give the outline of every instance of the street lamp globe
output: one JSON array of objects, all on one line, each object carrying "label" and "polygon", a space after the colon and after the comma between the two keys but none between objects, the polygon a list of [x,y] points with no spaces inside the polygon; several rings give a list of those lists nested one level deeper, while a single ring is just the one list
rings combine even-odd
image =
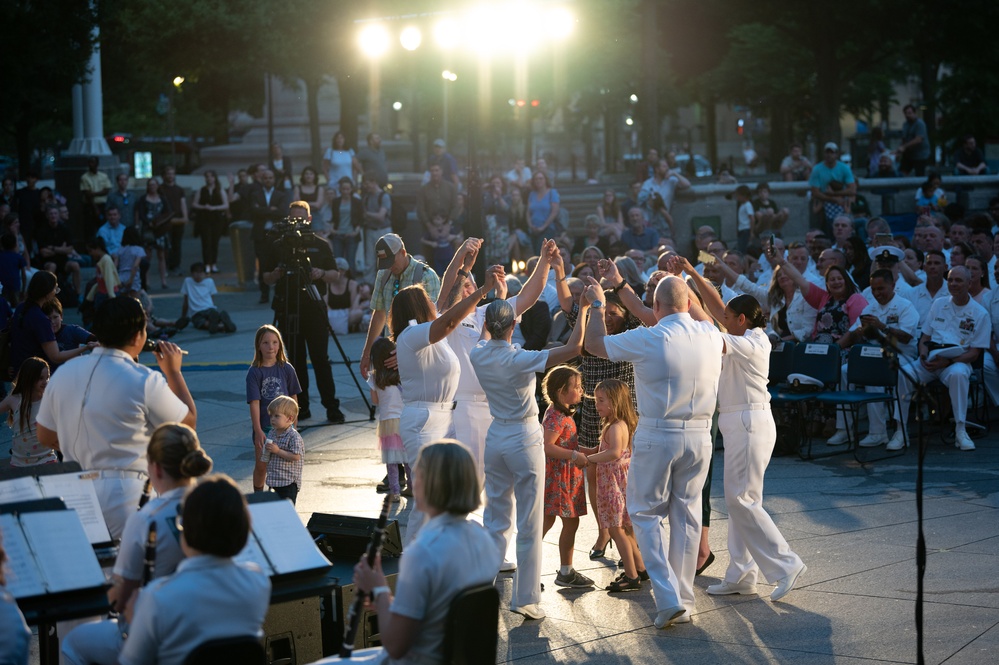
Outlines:
[{"label": "street lamp globe", "polygon": [[362,51],[369,57],[378,57],[385,53],[389,46],[389,36],[385,27],[379,24],[372,24],[363,28],[359,35],[359,45]]},{"label": "street lamp globe", "polygon": [[453,19],[445,18],[437,22],[434,28],[434,36],[440,48],[449,49],[455,47],[459,40],[459,29],[457,24]]},{"label": "street lamp globe", "polygon": [[402,31],[400,35],[400,43],[405,50],[412,51],[416,50],[422,44],[422,34],[419,28],[415,26],[407,26]]},{"label": "street lamp globe", "polygon": [[557,7],[549,11],[548,20],[547,22],[550,29],[549,33],[556,39],[562,39],[567,37],[574,29],[576,20],[573,14],[565,7]]},{"label": "street lamp globe", "polygon": [[184,83],[185,79],[183,76],[177,76],[172,80],[173,84],[176,88],[180,88],[180,86]]}]

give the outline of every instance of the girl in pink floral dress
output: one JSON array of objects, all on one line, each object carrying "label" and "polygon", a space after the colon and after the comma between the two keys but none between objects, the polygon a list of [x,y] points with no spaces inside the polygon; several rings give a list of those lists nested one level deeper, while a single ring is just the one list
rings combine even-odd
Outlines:
[{"label": "girl in pink floral dress", "polygon": [[593,581],[572,568],[572,557],[580,516],[586,514],[584,470],[587,458],[578,451],[576,426],[572,416],[574,406],[582,400],[582,376],[577,369],[566,366],[559,366],[552,369],[544,379],[543,386],[544,396],[550,404],[543,419],[544,443],[546,462],[543,533],[547,534],[558,516],[563,523],[559,540],[560,566],[555,582],[557,586],[580,588],[593,586]]},{"label": "girl in pink floral dress", "polygon": [[632,441],[638,418],[632,403],[628,383],[615,379],[607,379],[598,384],[594,391],[595,407],[604,422],[598,452],[588,455],[588,463],[597,464],[596,474],[597,484],[597,518],[600,528],[607,528],[622,557],[624,572],[606,588],[613,593],[640,590],[642,581],[648,579],[644,563],[636,542],[625,500],[628,473],[632,451]]}]

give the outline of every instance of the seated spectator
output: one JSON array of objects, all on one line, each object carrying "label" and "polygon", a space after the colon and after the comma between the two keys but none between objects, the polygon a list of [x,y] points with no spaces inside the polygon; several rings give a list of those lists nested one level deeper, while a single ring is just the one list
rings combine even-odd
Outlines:
[{"label": "seated spectator", "polygon": [[34,231],[34,235],[38,248],[38,254],[35,260],[35,267],[51,272],[57,275],[67,275],[71,280],[72,285],[78,295],[81,289],[80,274],[80,257],[72,243],[69,228],[60,221],[58,206],[49,206],[45,212],[45,224],[37,226]]},{"label": "seated spectator", "polygon": [[970,274],[969,287],[969,294],[975,302],[976,302],[987,309],[992,299],[989,279],[988,274],[988,264],[982,257],[976,254],[973,254],[966,257],[964,266],[968,269]]},{"label": "seated spectator", "polygon": [[580,261],[589,265],[595,277],[599,275],[598,268],[598,264],[599,260],[606,258],[604,253],[598,246],[586,246],[580,254]]},{"label": "seated spectator", "polygon": [[21,300],[23,285],[27,283],[26,270],[27,266],[23,254],[17,251],[17,238],[9,232],[5,232],[0,237],[0,284],[4,298],[13,306],[17,306]]},{"label": "seated spectator", "polygon": [[645,252],[639,249],[630,248],[623,255],[629,258],[636,264],[642,283],[648,280],[645,275],[647,271],[646,268],[650,262],[647,258]]},{"label": "seated spectator", "polygon": [[918,278],[925,281],[925,272],[923,271],[924,253],[917,249],[912,247],[907,247],[903,250],[906,256],[903,260]]},{"label": "seated spectator", "polygon": [[484,188],[483,195],[482,213],[484,221],[485,260],[487,265],[510,265],[512,246],[517,242],[511,227],[511,197],[505,193],[503,179],[498,175],[494,175],[489,182],[489,186]]},{"label": "seated spectator", "polygon": [[849,214],[850,205],[856,192],[856,181],[849,166],[839,160],[839,149],[835,142],[827,142],[824,147],[824,159],[813,168],[809,180],[814,210],[823,212],[825,224],[830,224],[838,215]]},{"label": "seated spectator", "polygon": [[62,306],[58,299],[51,299],[42,306],[42,310],[51,323],[56,342],[60,351],[70,351],[97,340],[96,336],[88,330],[78,325],[64,323]]},{"label": "seated spectator", "polygon": [[946,194],[941,187],[942,182],[940,176],[934,173],[930,173],[924,183],[915,191],[915,198],[917,214],[923,214],[927,212],[941,212],[947,204]]},{"label": "seated spectator", "polygon": [[121,284],[114,261],[106,249],[104,238],[96,236],[87,243],[87,248],[91,258],[96,266],[96,275],[93,286],[89,289],[84,300],[97,307],[109,297],[115,297]]},{"label": "seated spectator", "polygon": [[575,238],[573,246],[573,254],[581,254],[587,247],[596,247],[604,256],[608,253],[611,242],[617,241],[624,229],[622,224],[620,230],[604,225],[597,215],[591,214],[584,219],[584,234]]},{"label": "seated spectator", "polygon": [[442,215],[434,215],[427,227],[421,243],[432,267],[438,274],[443,274],[454,255],[456,249],[461,243],[461,236],[453,231],[451,222]]},{"label": "seated spectator", "polygon": [[139,231],[134,227],[128,227],[122,235],[122,245],[119,251],[118,260],[118,274],[124,289],[138,291],[142,289],[142,264],[147,256]]},{"label": "seated spectator", "polygon": [[530,167],[526,166],[523,158],[516,159],[512,169],[506,173],[504,177],[511,187],[522,189],[528,188],[530,185],[532,174]]},{"label": "seated spectator", "polygon": [[816,264],[817,274],[824,275],[829,267],[834,266],[846,271],[847,267],[846,255],[838,249],[828,248],[821,253]]},{"label": "seated spectator", "polygon": [[780,172],[784,181],[808,181],[810,177],[813,168],[811,163],[802,153],[802,146],[798,143],[791,144],[789,153],[782,161],[780,167]]},{"label": "seated spectator", "polygon": [[899,175],[896,170],[894,161],[891,153],[882,153],[879,158],[876,171],[868,175],[869,178],[895,178]]},{"label": "seated spectator", "polygon": [[982,153],[977,147],[975,137],[969,134],[963,137],[961,147],[956,153],[954,158],[955,164],[955,175],[984,175],[988,173],[988,168]]},{"label": "seated spectator", "polygon": [[190,321],[196,329],[206,330],[213,335],[219,332],[236,332],[236,327],[226,311],[218,309],[215,305],[212,296],[218,293],[214,280],[206,275],[206,267],[204,263],[197,262],[191,265],[191,276],[185,278],[180,291],[183,296],[181,317],[177,322],[177,327],[181,329],[186,326],[189,310],[190,314]]},{"label": "seated spectator", "polygon": [[880,162],[882,157],[887,155],[890,162],[891,154],[884,142],[884,133],[881,127],[874,127],[871,131],[868,147],[868,166],[867,173],[868,177],[874,177],[879,169]]},{"label": "seated spectator", "polygon": [[970,243],[970,228],[962,220],[952,222],[947,234],[951,248],[961,243]]},{"label": "seated spectator", "polygon": [[871,270],[871,262],[867,248],[861,239],[856,236],[851,236],[846,243],[844,253],[847,263],[847,268],[851,278],[861,290],[865,289],[869,284],[869,278]]},{"label": "seated spectator", "polygon": [[629,285],[640,299],[644,294],[645,282],[641,279],[641,274],[635,261],[631,258],[627,256],[621,256],[613,260],[620,275]]},{"label": "seated spectator", "polygon": [[[966,432],[966,422],[971,366],[978,358],[982,350],[990,348],[991,324],[989,313],[969,296],[970,272],[964,267],[951,268],[947,278],[949,298],[940,298],[933,302],[919,341],[919,360],[910,365],[910,372],[915,380],[925,384],[937,378],[948,387],[955,426],[955,446],[962,450],[974,450],[975,446]],[[902,422],[906,422],[914,386],[906,377],[899,374],[899,393],[902,403],[901,414]],[[959,355],[940,356],[931,352],[942,347],[960,347]]]},{"label": "seated spectator", "polygon": [[349,265],[344,257],[337,257],[335,260],[338,273],[337,279],[328,285],[326,299],[329,323],[336,334],[345,334],[359,328],[363,315],[359,302],[358,283],[349,276]]},{"label": "seated spectator", "polygon": [[780,208],[770,198],[770,189],[768,183],[762,182],[756,186],[756,198],[752,201],[755,232],[757,237],[769,231],[779,231],[789,219],[789,212],[787,208]]},{"label": "seated spectator", "polygon": [[751,201],[751,191],[747,185],[739,185],[732,195],[736,201],[737,209],[737,235],[738,247],[742,252],[747,248],[751,240],[757,236],[758,227]]},{"label": "seated spectator", "polygon": [[613,189],[607,189],[600,204],[596,206],[596,213],[604,227],[618,230],[618,236],[624,229],[624,214]]},{"label": "seated spectator", "polygon": [[62,364],[88,350],[89,346],[64,351],[59,349],[50,321],[41,308],[57,296],[59,289],[56,276],[48,271],[39,271],[29,282],[25,300],[15,310],[11,318],[10,335],[10,376],[15,376],[24,360],[31,357],[39,357],[48,362],[53,373]]},{"label": "seated spectator", "polygon": [[964,266],[967,258],[973,254],[973,251],[970,246],[965,242],[959,242],[952,245],[950,249],[949,262],[949,267]]},{"label": "seated spectator", "polygon": [[97,231],[97,236],[104,240],[107,251],[112,257],[116,257],[121,247],[123,235],[125,227],[122,223],[121,211],[115,206],[109,205],[105,214],[106,221]]},{"label": "seated spectator", "polygon": [[582,284],[582,281],[589,277],[596,279],[597,278],[597,274],[589,264],[585,262],[581,262],[576,264],[571,272],[571,277],[578,279]]},{"label": "seated spectator", "polygon": [[[638,201],[645,179],[637,180],[633,182],[629,185],[629,196],[620,206],[622,217],[626,218],[631,207],[639,205]],[[622,226],[621,231],[623,231],[624,224],[622,220]]]},{"label": "seated spectator", "polygon": [[642,250],[649,250],[654,248],[658,243],[659,236],[656,232],[648,228],[648,223],[644,210],[637,206],[629,210],[628,221],[628,227],[621,235],[621,241],[632,248]]}]

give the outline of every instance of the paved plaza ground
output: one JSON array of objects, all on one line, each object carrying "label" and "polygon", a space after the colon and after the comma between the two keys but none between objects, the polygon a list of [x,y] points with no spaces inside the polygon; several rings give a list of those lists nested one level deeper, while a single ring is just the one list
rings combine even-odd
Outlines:
[{"label": "paved plaza ground", "polygon": [[[703,589],[721,579],[728,561],[726,545],[727,519],[722,487],[724,468],[721,450],[715,457],[710,540],[718,560],[696,581],[697,609],[692,622],[660,631],[651,626],[655,613],[651,590],[614,596],[601,589],[617,575],[613,560],[589,561],[587,553],[597,533],[593,516],[583,517],[576,541],[575,566],[598,583],[596,589],[584,591],[556,588],[558,523],[545,539],[542,607],[549,617],[535,622],[501,610],[498,662],[630,664],[661,663],[917,663],[915,620],[917,514],[915,500],[916,452],[910,448],[903,457],[862,465],[846,454],[815,462],[792,457],[774,458],[767,473],[765,505],[793,548],[809,566],[798,587],[780,603],[769,602],[770,585],[760,584],[761,596],[709,597]],[[925,529],[927,548],[924,651],[927,663],[982,664],[999,662],[999,451],[994,434],[978,440],[978,451],[961,453],[933,432],[929,437],[925,468]],[[235,289],[235,272],[215,276],[221,291],[216,303],[231,313],[239,332],[214,336],[188,328],[173,340],[191,353],[185,359],[185,375],[198,406],[198,432],[217,469],[230,475],[249,492],[253,458],[244,381],[257,325],[271,321],[271,311],[258,304],[256,291]],[[304,522],[316,511],[376,517],[382,501],[373,488],[385,473],[375,443],[374,427],[335,346],[330,343],[337,389],[349,424],[333,426],[314,419],[301,424],[306,446],[304,485],[296,506]],[[175,317],[180,311],[180,277],[170,277],[172,290],[152,293],[159,316]],[[360,333],[339,338],[349,358],[359,358],[364,338]],[[506,608],[509,604],[512,577],[503,574],[497,582]],[[185,242],[185,264],[197,259],[196,240]],[[409,511],[405,498],[393,515],[404,525]],[[232,269],[231,254],[224,240],[222,270]],[[323,415],[313,381],[313,415]],[[9,433],[5,432],[0,456],[6,458]]]}]

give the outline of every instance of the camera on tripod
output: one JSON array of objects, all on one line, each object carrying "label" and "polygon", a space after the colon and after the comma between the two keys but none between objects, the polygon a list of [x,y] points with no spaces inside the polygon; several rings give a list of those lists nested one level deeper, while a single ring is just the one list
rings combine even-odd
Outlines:
[{"label": "camera on tripod", "polygon": [[303,217],[294,217],[290,216],[272,226],[265,234],[266,240],[277,248],[288,248],[293,250],[306,247],[308,238],[316,236],[309,220]]}]

